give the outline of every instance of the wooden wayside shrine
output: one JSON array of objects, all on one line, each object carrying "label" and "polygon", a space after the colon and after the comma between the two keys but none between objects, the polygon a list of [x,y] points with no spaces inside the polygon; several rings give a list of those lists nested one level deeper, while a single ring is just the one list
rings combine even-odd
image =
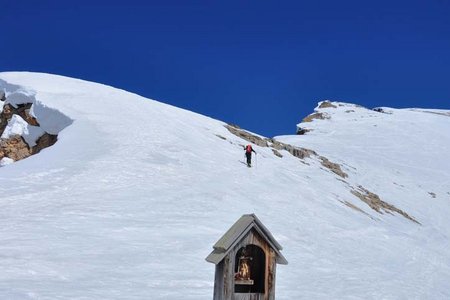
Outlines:
[{"label": "wooden wayside shrine", "polygon": [[280,252],[282,248],[268,230],[254,214],[248,214],[242,216],[216,243],[213,247],[214,249],[206,259],[207,261],[215,264],[214,300],[275,300],[275,293],[276,264],[287,264],[287,261]]}]

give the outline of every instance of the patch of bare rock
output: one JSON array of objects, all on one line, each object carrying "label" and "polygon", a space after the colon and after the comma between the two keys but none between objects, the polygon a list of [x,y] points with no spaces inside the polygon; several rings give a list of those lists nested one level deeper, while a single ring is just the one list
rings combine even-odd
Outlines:
[{"label": "patch of bare rock", "polygon": [[341,167],[339,164],[329,161],[326,157],[320,156],[319,159],[321,160],[321,164],[328,169],[337,175],[343,178],[347,178],[348,176],[348,174],[342,171]]},{"label": "patch of bare rock", "polygon": [[314,113],[309,115],[302,120],[302,123],[311,122],[315,119],[320,119],[322,120],[331,118],[326,114],[321,112],[316,112]]},{"label": "patch of bare rock", "polygon": [[416,223],[420,224],[419,222],[405,212],[390,204],[384,201],[377,195],[369,191],[360,185],[352,190],[351,189],[351,193],[367,204],[370,207],[377,212],[381,214],[384,212],[392,214],[394,212],[395,212]]},{"label": "patch of bare rock", "polygon": [[[305,117],[302,121],[302,123],[312,122],[314,119],[318,119],[322,120],[326,119],[330,119],[330,117],[327,113],[323,112],[319,112],[317,111]],[[329,108],[337,108],[337,106],[326,100],[319,103],[318,109]]]},{"label": "patch of bare rock", "polygon": [[0,159],[3,159],[5,157],[9,158],[15,161],[17,161],[27,157],[31,155],[31,150],[27,144],[21,136],[16,135],[8,139],[0,139]]},{"label": "patch of bare rock", "polygon": [[268,147],[267,141],[265,139],[253,134],[239,128],[239,126],[229,124],[224,126],[233,134],[239,137],[256,145],[263,147]]},{"label": "patch of bare rock", "polygon": [[319,108],[337,108],[337,106],[333,104],[329,101],[322,101],[319,106]]}]

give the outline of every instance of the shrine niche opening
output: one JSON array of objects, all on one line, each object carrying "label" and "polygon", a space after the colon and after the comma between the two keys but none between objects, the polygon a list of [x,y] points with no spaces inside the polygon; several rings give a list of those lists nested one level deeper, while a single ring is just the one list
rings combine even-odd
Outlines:
[{"label": "shrine niche opening", "polygon": [[264,251],[259,247],[255,245],[248,245],[239,249],[235,257],[234,280],[235,278],[235,293],[265,293],[265,284],[266,260]]}]

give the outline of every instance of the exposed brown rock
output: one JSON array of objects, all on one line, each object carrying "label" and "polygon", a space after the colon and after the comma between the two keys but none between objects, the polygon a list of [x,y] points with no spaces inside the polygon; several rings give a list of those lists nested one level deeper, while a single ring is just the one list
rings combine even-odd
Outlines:
[{"label": "exposed brown rock", "polygon": [[14,160],[15,161],[23,159],[31,155],[31,152],[27,144],[21,136],[17,135],[15,135],[8,139],[1,139],[0,142],[0,151],[3,155],[2,158],[4,157],[8,157]]},{"label": "exposed brown rock", "polygon": [[225,126],[229,131],[235,135],[244,139],[256,145],[264,147],[267,147],[268,145],[266,140],[258,136],[252,134],[244,130],[238,129],[240,128],[234,125],[225,125]]},{"label": "exposed brown rock", "polygon": [[268,141],[272,143],[271,147],[276,149],[277,150],[285,150],[292,154],[292,155],[301,159],[303,159],[312,155],[316,155],[318,154],[314,151],[309,149],[299,147],[295,147],[291,145],[280,142],[273,139],[268,139]]},{"label": "exposed brown rock", "polygon": [[433,192],[428,192],[428,195],[429,193],[432,198],[436,198],[436,194]]},{"label": "exposed brown rock", "polygon": [[30,109],[26,109],[19,113],[19,114],[27,123],[33,126],[40,126],[35,117],[33,117],[30,113]]},{"label": "exposed brown rock", "polygon": [[36,119],[30,114],[30,110],[32,105],[32,103],[25,103],[27,104],[22,104],[15,107],[9,104],[5,104],[3,108],[3,110],[0,114],[0,135],[2,134],[8,123],[8,122],[14,114],[21,116],[25,121],[31,125],[35,126],[39,126],[39,124]]},{"label": "exposed brown rock", "polygon": [[319,159],[321,160],[321,164],[328,169],[334,173],[338,175],[343,178],[345,178],[349,176],[344,172],[342,170],[339,164],[331,162],[326,158],[322,156],[320,156]]},{"label": "exposed brown rock", "polygon": [[30,114],[30,110],[32,105],[32,103],[24,103],[26,104],[21,104],[16,107],[18,108],[11,106],[12,112],[12,114],[16,114],[22,117],[25,121],[31,125],[35,126],[39,126],[39,124],[35,118]]},{"label": "exposed brown rock", "polygon": [[302,122],[302,123],[311,122],[315,119],[329,119],[329,115],[328,117],[326,114],[318,112],[314,112],[316,113],[311,114],[303,119]]},{"label": "exposed brown rock", "polygon": [[338,107],[334,105],[329,101],[324,101],[320,104],[319,108],[336,108]]},{"label": "exposed brown rock", "polygon": [[271,142],[271,147],[277,150],[285,150],[285,148],[287,144],[285,144],[281,142],[277,141],[274,139],[269,139],[269,142]]},{"label": "exposed brown rock", "polygon": [[3,110],[0,114],[0,135],[2,134],[8,123],[8,120],[12,117],[13,113],[12,114],[13,108],[11,105],[7,104],[3,106]]},{"label": "exposed brown rock", "polygon": [[282,154],[275,149],[272,149],[273,153],[277,156],[281,158],[283,157]]},{"label": "exposed brown rock", "polygon": [[242,138],[247,141],[262,147],[270,147],[274,149],[272,150],[277,150],[274,154],[280,157],[282,157],[278,150],[285,150],[297,157],[302,159],[306,157],[310,157],[311,154],[318,155],[314,151],[305,148],[297,147],[279,142],[273,139],[262,138],[239,128],[238,126],[234,125],[224,125],[228,130],[235,135]]},{"label": "exposed brown rock", "polygon": [[416,223],[420,224],[419,222],[405,212],[386,202],[380,199],[379,196],[369,191],[361,186],[358,186],[358,188],[351,191],[351,193],[360,199],[364,202],[370,207],[374,210],[381,214],[384,212],[389,213],[395,212]]},{"label": "exposed brown rock", "polygon": [[[39,152],[44,148],[51,146],[57,141],[57,135],[53,135],[45,133],[36,141],[36,145],[31,149],[22,137],[18,135],[13,136],[7,139],[0,139],[0,158],[7,157],[17,161]],[[18,115],[29,124],[33,126],[40,126],[37,120],[30,114],[30,110],[33,104],[31,103],[24,103],[26,104],[21,104],[16,107],[10,104],[4,104],[3,110],[0,114],[0,135],[3,133],[9,121],[14,114]]]},{"label": "exposed brown rock", "polygon": [[38,153],[43,149],[51,146],[56,143],[57,139],[57,135],[53,135],[46,133],[43,134],[36,142],[36,146],[33,147],[31,153],[31,154],[35,154]]}]

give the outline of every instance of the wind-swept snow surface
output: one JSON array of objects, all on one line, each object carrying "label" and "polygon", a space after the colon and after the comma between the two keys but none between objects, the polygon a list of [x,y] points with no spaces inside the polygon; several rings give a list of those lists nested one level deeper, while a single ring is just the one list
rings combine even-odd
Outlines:
[{"label": "wind-swept snow surface", "polygon": [[[0,73],[0,90],[5,89],[7,96],[18,88],[33,94],[38,107],[45,108],[48,128],[60,129],[57,143],[26,159],[0,168],[0,299],[212,299],[214,266],[204,261],[217,240],[242,214],[255,213],[281,244],[289,265],[277,267],[276,299],[450,299],[450,220],[450,164],[446,158],[450,144],[450,118],[447,111],[385,109],[390,114],[375,112],[348,104],[335,103],[337,107],[320,108],[331,117],[301,125],[313,130],[302,136],[285,136],[276,138],[283,142],[311,149],[340,166],[349,177],[343,178],[324,166],[317,157],[299,159],[280,149],[281,159],[268,147],[254,147],[258,154],[253,168],[245,167],[243,146],[247,142],[228,131],[222,122],[103,85],[53,75],[29,73]],[[375,210],[356,196],[361,187],[415,219],[419,224],[394,211]]]}]

